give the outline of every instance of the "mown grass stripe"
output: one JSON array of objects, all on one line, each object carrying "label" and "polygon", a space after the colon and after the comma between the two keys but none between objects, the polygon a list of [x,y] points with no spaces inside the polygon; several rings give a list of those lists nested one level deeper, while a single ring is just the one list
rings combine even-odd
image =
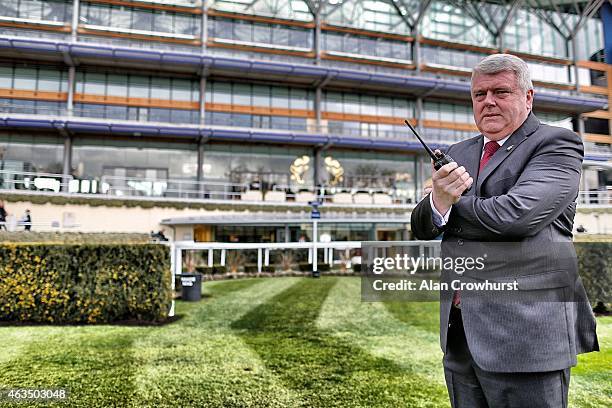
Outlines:
[{"label": "mown grass stripe", "polygon": [[[69,406],[82,407],[121,405],[122,406],[133,406],[134,387],[133,383],[134,361],[132,354],[132,343],[137,336],[148,329],[117,327],[110,327],[100,331],[100,326],[86,327],[63,327],[63,333],[56,330],[52,333],[44,334],[44,325],[38,328],[43,332],[42,338],[29,342],[25,350],[18,358],[0,365],[0,386],[5,387],[34,388],[67,388],[71,394]],[[8,406],[5,401],[0,406]]]},{"label": "mown grass stripe", "polygon": [[[326,406],[359,407],[449,407],[441,376],[432,380],[440,368],[437,332],[437,304],[368,304],[359,302],[359,278],[279,278],[204,283],[206,298],[198,303],[178,303],[177,311],[184,318],[163,327],[89,326],[54,326],[0,327],[0,386],[27,387],[68,387],[73,392],[67,404],[43,406],[82,407],[166,407],[170,406],[233,407],[321,407]],[[570,406],[578,408],[612,406],[612,317],[598,318],[598,330],[602,352],[579,355],[579,365],[571,371]],[[10,403],[0,401],[0,407],[15,407]]]},{"label": "mown grass stripe", "polygon": [[[397,302],[389,304],[380,302],[369,303],[361,302],[360,293],[361,287],[358,279],[348,280],[343,279],[331,290],[317,321],[318,327],[356,346],[376,357],[389,359],[403,368],[441,385],[445,384],[441,365],[442,353],[438,344],[438,307],[437,303],[411,302]],[[428,318],[421,318],[425,313]],[[401,315],[401,320],[396,317]]]},{"label": "mown grass stripe", "polygon": [[418,374],[406,370],[388,359],[373,356],[348,341],[318,327],[317,320],[327,297],[339,278],[325,278],[318,280],[304,280],[286,290],[252,311],[231,325],[261,357],[268,369],[275,373],[286,385],[300,394],[308,407],[387,406],[434,407],[446,406],[447,399],[444,386],[436,384]]},{"label": "mown grass stripe", "polygon": [[204,285],[205,299],[203,303],[194,304],[178,303],[177,314],[182,314],[186,307],[191,311],[179,325],[165,327],[153,336],[139,339],[134,346],[139,363],[139,370],[136,377],[138,399],[142,406],[191,406],[224,407],[295,406],[301,404],[295,393],[285,388],[265,367],[257,355],[230,328],[232,322],[298,282],[299,278],[286,279],[257,279],[217,282],[213,285]]}]

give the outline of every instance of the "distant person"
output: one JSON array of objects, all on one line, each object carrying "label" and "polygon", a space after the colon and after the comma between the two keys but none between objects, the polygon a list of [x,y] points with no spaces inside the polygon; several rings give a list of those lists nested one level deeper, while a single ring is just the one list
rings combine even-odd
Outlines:
[{"label": "distant person", "polygon": [[4,207],[4,201],[0,200],[0,231],[3,227],[6,231],[7,229],[6,222],[6,218],[8,214],[8,213]]},{"label": "distant person", "polygon": [[162,230],[161,230],[157,232],[151,231],[150,235],[152,240],[162,242],[168,241],[168,239],[164,234]]},{"label": "distant person", "polygon": [[32,218],[31,217],[31,213],[29,209],[26,209],[24,214],[22,218],[19,221],[20,225],[23,225],[25,231],[30,231],[31,229]]},{"label": "distant person", "polygon": [[579,233],[586,233],[587,231],[585,227],[582,224],[578,226],[576,231]]}]

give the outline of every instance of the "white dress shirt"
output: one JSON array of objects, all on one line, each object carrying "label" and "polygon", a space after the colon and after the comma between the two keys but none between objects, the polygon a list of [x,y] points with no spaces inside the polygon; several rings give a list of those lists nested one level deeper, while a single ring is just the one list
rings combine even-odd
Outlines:
[{"label": "white dress shirt", "polygon": [[[448,222],[452,208],[452,206],[444,215],[440,214],[434,205],[433,200],[433,194],[430,193],[429,197],[430,203],[432,210],[432,217],[434,225],[439,228],[444,226]],[[484,138],[483,149],[481,153],[481,160],[484,154],[484,148],[486,144],[490,141],[492,141],[483,135]],[[510,134],[504,138],[496,142],[501,146],[507,141],[510,136]],[[471,175],[473,179],[475,175]],[[474,178],[474,183],[476,180]]]}]

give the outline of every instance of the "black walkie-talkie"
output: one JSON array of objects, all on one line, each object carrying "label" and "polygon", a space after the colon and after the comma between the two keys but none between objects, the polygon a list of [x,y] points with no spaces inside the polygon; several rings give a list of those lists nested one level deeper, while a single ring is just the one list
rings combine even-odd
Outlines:
[{"label": "black walkie-talkie", "polygon": [[[405,124],[409,127],[414,134],[421,143],[433,161],[435,170],[439,170],[442,166],[455,161],[452,157],[444,153],[437,154],[430,149],[426,144],[408,120],[405,120]],[[471,188],[471,186],[465,190],[463,194],[467,193]]]},{"label": "black walkie-talkie", "polygon": [[409,127],[414,134],[421,143],[433,161],[435,170],[439,170],[443,166],[447,164],[455,161],[448,155],[444,153],[439,153],[437,154],[431,150],[431,149],[423,140],[408,120],[405,120],[405,124]]}]

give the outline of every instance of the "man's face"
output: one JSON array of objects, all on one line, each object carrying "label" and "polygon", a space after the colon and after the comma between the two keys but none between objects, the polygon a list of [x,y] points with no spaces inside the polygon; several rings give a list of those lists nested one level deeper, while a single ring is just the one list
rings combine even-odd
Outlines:
[{"label": "man's face", "polygon": [[500,140],[509,135],[519,128],[527,117],[532,108],[533,94],[532,90],[525,92],[519,88],[515,74],[510,71],[505,71],[494,74],[478,74],[474,76],[472,83],[472,99],[475,123],[482,134],[494,141]]}]

